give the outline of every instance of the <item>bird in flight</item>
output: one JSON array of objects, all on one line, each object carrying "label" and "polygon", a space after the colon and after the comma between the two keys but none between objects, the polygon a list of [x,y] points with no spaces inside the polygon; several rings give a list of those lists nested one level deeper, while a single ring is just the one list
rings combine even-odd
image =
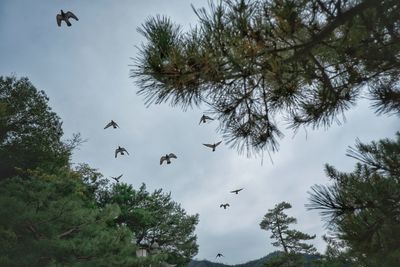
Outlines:
[{"label": "bird in flight", "polygon": [[64,20],[66,22],[67,26],[71,26],[71,23],[69,21],[70,18],[72,18],[76,20],[76,21],[80,20],[70,11],[69,11],[65,13],[63,12],[65,11],[61,10],[61,13],[56,15],[56,20],[59,27],[61,26],[61,22]]},{"label": "bird in flight", "polygon": [[220,208],[223,207],[225,210],[227,207],[231,207],[230,206],[227,202],[226,204],[222,204],[221,203]]},{"label": "bird in flight", "polygon": [[203,114],[200,120],[199,125],[202,123],[206,123],[208,119],[209,120],[214,120],[214,119],[210,117]]},{"label": "bird in flight", "polygon": [[162,164],[166,159],[168,165],[169,164],[171,163],[170,159],[173,158],[177,159],[177,156],[175,154],[171,153],[170,154],[166,154],[166,155],[161,157],[160,160],[160,165],[162,165]]},{"label": "bird in flight", "polygon": [[213,153],[214,152],[216,148],[222,141],[220,141],[220,142],[212,144],[203,144],[204,146],[212,148]]},{"label": "bird in flight", "polygon": [[225,257],[220,253],[219,252],[216,256],[216,258],[221,257]]},{"label": "bird in flight", "polygon": [[238,189],[230,191],[230,193],[234,193],[237,194],[245,188],[241,188],[239,189]]},{"label": "bird in flight", "polygon": [[119,128],[118,124],[114,121],[112,119],[111,122],[110,122],[103,128],[106,129],[112,126],[115,130],[117,127]]},{"label": "bird in flight", "polygon": [[120,175],[117,177],[110,177],[113,179],[118,183],[119,183],[119,181],[123,175],[122,173],[121,175]]},{"label": "bird in flight", "polygon": [[129,155],[128,151],[124,148],[119,146],[118,147],[115,151],[115,157],[116,159],[119,152],[121,155],[124,155],[124,151],[125,152]]}]

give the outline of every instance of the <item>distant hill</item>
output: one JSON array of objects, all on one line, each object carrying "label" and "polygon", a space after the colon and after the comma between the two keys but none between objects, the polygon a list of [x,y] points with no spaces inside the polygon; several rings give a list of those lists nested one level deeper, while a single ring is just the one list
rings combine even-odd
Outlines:
[{"label": "distant hill", "polygon": [[[233,265],[229,265],[218,263],[211,262],[206,260],[199,261],[197,260],[193,260],[189,263],[187,267],[262,267],[264,264],[266,262],[280,252],[274,252],[272,253],[271,253],[266,256],[259,259],[250,261],[246,263]],[[315,257],[315,256],[304,255],[309,260]]]},{"label": "distant hill", "polygon": [[188,265],[188,267],[237,267],[262,267],[265,262],[270,258],[277,254],[274,252],[266,256],[259,259],[250,261],[246,263],[234,265],[229,265],[218,263],[216,263],[205,260],[200,261],[196,260],[192,260]]}]

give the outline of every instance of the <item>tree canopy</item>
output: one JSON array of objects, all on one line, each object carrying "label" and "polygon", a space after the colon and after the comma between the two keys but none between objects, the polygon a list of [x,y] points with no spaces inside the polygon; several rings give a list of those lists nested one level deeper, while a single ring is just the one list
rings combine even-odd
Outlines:
[{"label": "tree canopy", "polygon": [[117,204],[121,210],[121,214],[116,220],[117,224],[126,225],[131,231],[135,233],[136,243],[138,246],[150,249],[157,242],[158,248],[162,253],[168,254],[168,261],[181,266],[185,266],[198,251],[197,238],[194,233],[195,227],[198,222],[198,215],[188,215],[180,205],[172,200],[170,193],[163,193],[161,189],[156,190],[151,193],[147,191],[144,183],[137,191],[130,185],[120,183],[113,186],[109,191],[107,198],[105,202],[108,203]]},{"label": "tree canopy", "polygon": [[27,78],[4,77],[0,76],[0,83],[0,179],[17,174],[17,168],[24,170],[37,168],[54,169],[67,166],[74,144],[69,144],[61,141],[63,132],[61,127],[62,123],[60,119],[51,109],[48,105],[48,99],[45,93],[36,89]]},{"label": "tree canopy", "polygon": [[334,122],[341,123],[340,115],[353,106],[360,97],[368,97],[377,113],[400,114],[400,89],[398,80],[400,68],[400,25],[399,21],[400,7],[397,0],[335,0],[222,0],[217,3],[210,1],[209,8],[193,8],[199,20],[196,26],[186,31],[166,17],[157,16],[147,19],[138,30],[147,39],[140,47],[131,76],[136,78],[140,89],[137,93],[145,95],[148,104],[165,102],[185,108],[189,106],[205,104],[209,112],[219,119],[220,129],[228,143],[242,151],[257,152],[267,149],[274,151],[278,149],[278,139],[283,136],[278,121],[286,123],[295,130],[300,126],[327,127]]},{"label": "tree canopy", "polygon": [[354,171],[349,173],[337,171],[334,167],[326,165],[326,174],[334,182],[330,185],[314,185],[310,194],[310,200],[309,209],[318,209],[326,221],[328,227],[348,248],[350,253],[364,266],[396,266],[400,257],[400,241],[398,237],[400,233],[400,133],[398,132],[395,140],[385,139],[367,144],[357,141],[355,148],[349,148],[348,155],[358,160]]},{"label": "tree canopy", "polygon": [[297,221],[294,217],[290,217],[284,213],[284,210],[292,208],[290,204],[286,202],[281,202],[271,209],[265,214],[263,219],[260,224],[261,229],[271,231],[271,238],[276,241],[272,242],[273,247],[283,247],[283,254],[278,254],[275,258],[268,262],[266,266],[276,266],[289,267],[302,266],[304,263],[304,259],[302,254],[315,254],[316,250],[314,246],[303,242],[304,241],[315,239],[315,235],[311,236],[296,230],[289,229],[289,225],[297,223]]}]

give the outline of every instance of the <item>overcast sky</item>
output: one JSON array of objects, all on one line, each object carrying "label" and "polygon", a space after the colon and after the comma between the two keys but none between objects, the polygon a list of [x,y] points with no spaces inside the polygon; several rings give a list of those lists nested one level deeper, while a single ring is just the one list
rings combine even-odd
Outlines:
[{"label": "overcast sky", "polygon": [[[137,187],[144,182],[150,191],[160,188],[171,193],[174,200],[180,203],[189,214],[200,214],[200,222],[196,229],[199,247],[198,259],[214,260],[218,251],[226,256],[220,262],[231,264],[241,263],[261,257],[275,250],[271,245],[270,234],[260,229],[259,224],[264,214],[276,204],[282,201],[290,202],[293,207],[288,213],[298,219],[297,229],[318,236],[313,242],[322,253],[325,245],[321,238],[325,231],[318,212],[306,210],[307,192],[313,184],[325,184],[329,182],[323,171],[323,165],[327,162],[344,171],[352,171],[355,161],[345,156],[346,148],[358,138],[365,142],[387,137],[393,138],[400,122],[397,117],[375,116],[366,100],[359,102],[357,107],[346,113],[346,122],[340,126],[335,125],[326,130],[301,130],[295,135],[289,131],[285,131],[285,136],[280,143],[280,152],[272,154],[274,165],[266,155],[261,166],[261,158],[248,158],[223,144],[213,153],[201,144],[219,141],[221,137],[216,131],[219,124],[215,121],[205,125],[197,125],[202,114],[201,108],[185,111],[165,104],[146,108],[142,97],[135,95],[138,89],[129,75],[133,57],[137,57],[137,47],[144,39],[135,31],[147,17],[162,14],[169,16],[176,22],[185,26],[195,25],[197,20],[189,4],[199,7],[208,5],[206,0],[149,0],[145,1],[121,0],[39,0],[0,0],[0,75],[27,76],[36,88],[45,91],[50,98],[50,106],[61,117],[66,138],[78,132],[87,140],[73,156],[73,162],[85,162],[98,169],[107,177],[124,174],[122,180]],[[57,27],[55,16],[61,10],[74,12],[80,21],[71,20],[73,27]],[[159,166],[159,156],[172,152],[179,156],[172,164]],[[130,156],[114,158],[114,150],[120,144],[130,152]],[[113,118],[121,128],[103,130],[104,125]],[[229,191],[241,187],[246,188],[238,195],[232,195]],[[219,209],[219,204],[229,202],[232,206],[226,210]]]}]

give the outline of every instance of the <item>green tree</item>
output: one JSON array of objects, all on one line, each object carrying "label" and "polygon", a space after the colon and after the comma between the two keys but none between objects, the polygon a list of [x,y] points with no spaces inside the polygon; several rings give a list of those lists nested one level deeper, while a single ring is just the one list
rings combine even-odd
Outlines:
[{"label": "green tree", "polygon": [[46,95],[43,91],[39,91],[31,84],[27,78],[22,78],[18,80],[14,77],[0,77],[0,180],[17,174],[17,168],[22,170],[40,168],[49,170],[67,166],[71,153],[72,148],[80,141],[78,137],[69,144],[62,142],[61,138],[63,134],[60,118],[54,113],[48,105],[48,99]]},{"label": "green tree", "polygon": [[280,266],[285,267],[294,266],[302,266],[304,262],[303,254],[315,254],[316,250],[314,246],[303,242],[302,241],[310,240],[315,238],[315,235],[311,236],[296,230],[289,229],[289,225],[297,223],[297,221],[294,217],[290,217],[283,211],[291,208],[290,203],[282,202],[277,204],[274,209],[270,209],[265,215],[260,224],[261,229],[269,231],[273,234],[269,237],[276,241],[271,244],[276,247],[282,247],[284,253],[279,254],[268,262],[267,262],[266,266]]},{"label": "green tree", "polygon": [[140,48],[131,76],[136,79],[140,89],[138,93],[144,95],[148,104],[167,102],[185,108],[194,105],[207,104],[209,112],[218,118],[221,131],[228,143],[242,151],[257,152],[267,149],[274,151],[278,149],[278,139],[283,136],[276,122],[284,119],[294,130],[301,126],[328,127],[334,122],[340,123],[339,116],[352,107],[361,96],[368,96],[377,113],[400,113],[400,89],[398,80],[400,68],[400,32],[399,19],[400,7],[397,0],[272,0],[223,0],[216,3],[211,0],[209,9],[193,9],[199,20],[198,25],[185,32],[168,18],[158,16],[147,20],[138,30],[147,39]]},{"label": "green tree", "polygon": [[157,242],[160,252],[168,255],[167,261],[180,266],[186,266],[192,257],[198,253],[197,236],[193,233],[198,222],[198,215],[187,215],[184,209],[177,203],[172,201],[170,193],[163,193],[161,189],[156,190],[152,193],[148,192],[144,184],[137,191],[130,185],[121,183],[114,185],[109,193],[108,199],[102,199],[107,203],[117,204],[121,210],[121,215],[116,219],[117,225],[126,225],[131,231],[135,233],[136,243],[139,247],[143,247],[150,250]]},{"label": "green tree", "polygon": [[101,209],[94,204],[92,200],[85,197],[86,188],[76,174],[66,170],[53,174],[44,174],[37,171],[30,171],[24,178],[14,177],[0,182],[0,246],[0,266],[123,266],[137,266],[141,261],[135,254],[136,246],[133,233],[126,227],[122,225],[116,226],[111,222],[121,214],[118,205],[108,205]]},{"label": "green tree", "polygon": [[334,182],[330,185],[314,185],[310,194],[310,203],[307,208],[321,210],[321,214],[326,221],[329,228],[348,248],[352,256],[356,258],[360,266],[398,266],[400,257],[400,210],[399,206],[400,200],[400,132],[395,140],[385,139],[367,144],[363,144],[358,139],[355,148],[349,148],[347,155],[358,160],[354,171],[350,173],[339,172],[334,167],[326,165],[325,169],[328,176]]}]

